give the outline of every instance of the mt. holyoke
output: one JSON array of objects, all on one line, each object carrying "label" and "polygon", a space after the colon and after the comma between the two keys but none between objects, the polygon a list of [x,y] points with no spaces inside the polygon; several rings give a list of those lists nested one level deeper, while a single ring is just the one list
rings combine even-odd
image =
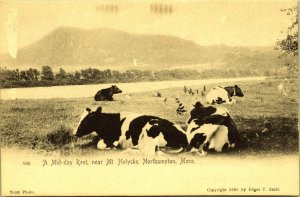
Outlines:
[{"label": "mt. holyoke", "polygon": [[40,40],[28,46],[18,50],[18,54],[16,59],[11,58],[8,54],[2,55],[2,65],[49,65],[53,66],[58,65],[126,65],[132,65],[134,60],[137,60],[139,64],[152,65],[176,65],[199,64],[218,61],[223,62],[232,61],[232,58],[237,58],[237,49],[239,56],[252,55],[264,53],[264,55],[275,57],[271,49],[261,48],[256,52],[247,48],[241,47],[213,46],[200,46],[193,42],[173,36],[157,35],[146,35],[132,34],[120,31],[102,28],[88,30],[70,27],[60,27],[51,32]]}]

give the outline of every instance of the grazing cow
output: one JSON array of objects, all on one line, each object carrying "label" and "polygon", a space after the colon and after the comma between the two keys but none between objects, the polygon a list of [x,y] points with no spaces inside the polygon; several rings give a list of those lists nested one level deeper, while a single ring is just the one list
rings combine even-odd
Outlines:
[{"label": "grazing cow", "polygon": [[191,120],[188,126],[186,134],[189,144],[187,150],[195,150],[199,151],[202,155],[206,155],[207,151],[214,150],[218,152],[230,149],[236,147],[240,146],[240,139],[238,131],[234,122],[225,108],[218,107],[211,115],[212,109],[204,110],[198,114],[194,113],[195,118]]},{"label": "grazing cow", "polygon": [[184,92],[185,94],[188,90],[188,89],[185,85],[184,87]]},{"label": "grazing cow", "polygon": [[211,91],[207,93],[206,97],[206,101],[210,104],[220,104],[225,103],[229,104],[237,102],[233,99],[230,97],[236,96],[243,97],[244,95],[240,87],[236,85],[234,86],[230,86],[224,87],[218,86],[220,87],[214,87]]},{"label": "grazing cow", "polygon": [[[129,112],[111,113],[103,113],[101,106],[95,111],[91,111],[88,107],[86,112],[82,115],[81,120],[75,133],[75,137],[78,138],[91,133],[95,131],[98,135],[100,139],[97,146],[99,148],[110,148],[114,147],[123,148],[134,148],[146,150],[151,153],[155,152],[156,148],[162,147],[179,148],[183,148],[187,146],[187,139],[185,133],[179,126],[174,124],[167,120],[158,117],[152,116],[141,115]],[[150,144],[152,143],[152,152],[147,149],[145,145]]]},{"label": "grazing cow", "polygon": [[194,93],[192,89],[190,88],[188,91],[189,94],[194,95]]},{"label": "grazing cow", "polygon": [[113,95],[116,94],[122,93],[122,89],[121,91],[116,85],[112,85],[110,88],[102,89],[98,91],[94,97],[95,101],[113,101]]},{"label": "grazing cow", "polygon": [[156,93],[155,91],[152,95],[155,97],[161,97],[162,96],[160,92],[158,90]]}]

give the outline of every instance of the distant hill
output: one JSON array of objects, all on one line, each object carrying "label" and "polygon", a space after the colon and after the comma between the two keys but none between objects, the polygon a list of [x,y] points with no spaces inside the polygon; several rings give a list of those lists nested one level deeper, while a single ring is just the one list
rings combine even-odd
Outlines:
[{"label": "distant hill", "polygon": [[239,64],[243,67],[249,65],[261,67],[260,62],[266,62],[273,67],[278,64],[278,59],[271,48],[263,48],[255,50],[242,47],[212,46],[200,46],[193,42],[173,36],[155,35],[146,35],[130,34],[125,32],[103,28],[87,30],[69,27],[61,27],[51,32],[40,40],[26,47],[22,48],[18,51],[17,59],[13,59],[7,54],[2,56],[1,60],[1,64],[8,67],[11,65],[48,65],[52,66],[75,65],[94,65],[98,66],[105,65],[133,65],[134,59],[139,64],[158,66],[165,65],[183,65],[200,64],[212,62],[226,62],[231,65]]},{"label": "distant hill", "polygon": [[43,64],[74,65],[86,64],[90,65],[109,64],[132,64],[135,58],[139,62],[147,64],[164,63],[192,63],[205,61],[203,53],[204,49],[193,42],[170,36],[146,35],[136,35],[114,30],[106,29],[98,29],[86,30],[68,27],[62,27],[55,30],[37,42],[29,46],[23,48],[18,51],[18,55],[16,61],[8,56],[4,57],[2,61],[15,64]]}]

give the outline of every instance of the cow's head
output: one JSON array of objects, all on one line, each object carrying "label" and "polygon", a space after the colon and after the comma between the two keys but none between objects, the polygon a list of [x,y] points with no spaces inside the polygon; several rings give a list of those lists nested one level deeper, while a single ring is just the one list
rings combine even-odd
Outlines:
[{"label": "cow's head", "polygon": [[95,126],[98,124],[101,119],[102,108],[100,107],[99,106],[97,110],[93,112],[90,108],[87,108],[81,116],[81,118],[78,124],[78,126],[76,130],[74,130],[75,137],[81,137],[85,135],[87,135],[95,131],[97,131],[96,130]]},{"label": "cow's head", "polygon": [[235,86],[235,96],[243,97],[244,95],[240,87],[236,85]]},{"label": "cow's head", "polygon": [[121,91],[116,85],[112,85],[111,88],[111,89],[113,93],[113,94],[117,94],[122,93],[122,89]]},{"label": "cow's head", "polygon": [[186,123],[189,124],[190,124],[193,119],[202,119],[216,112],[216,108],[211,106],[205,107],[199,102],[196,102],[194,106],[194,109],[191,110],[189,119],[188,119]]}]

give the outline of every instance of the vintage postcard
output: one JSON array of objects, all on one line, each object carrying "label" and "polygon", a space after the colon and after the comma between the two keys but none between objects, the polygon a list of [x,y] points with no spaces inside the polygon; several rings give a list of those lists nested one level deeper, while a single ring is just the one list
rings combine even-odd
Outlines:
[{"label": "vintage postcard", "polygon": [[298,107],[299,103],[298,72],[298,2],[293,0],[88,0],[0,0],[0,76],[1,196],[48,196],[175,195],[271,195],[275,196],[299,195],[299,154]]}]

